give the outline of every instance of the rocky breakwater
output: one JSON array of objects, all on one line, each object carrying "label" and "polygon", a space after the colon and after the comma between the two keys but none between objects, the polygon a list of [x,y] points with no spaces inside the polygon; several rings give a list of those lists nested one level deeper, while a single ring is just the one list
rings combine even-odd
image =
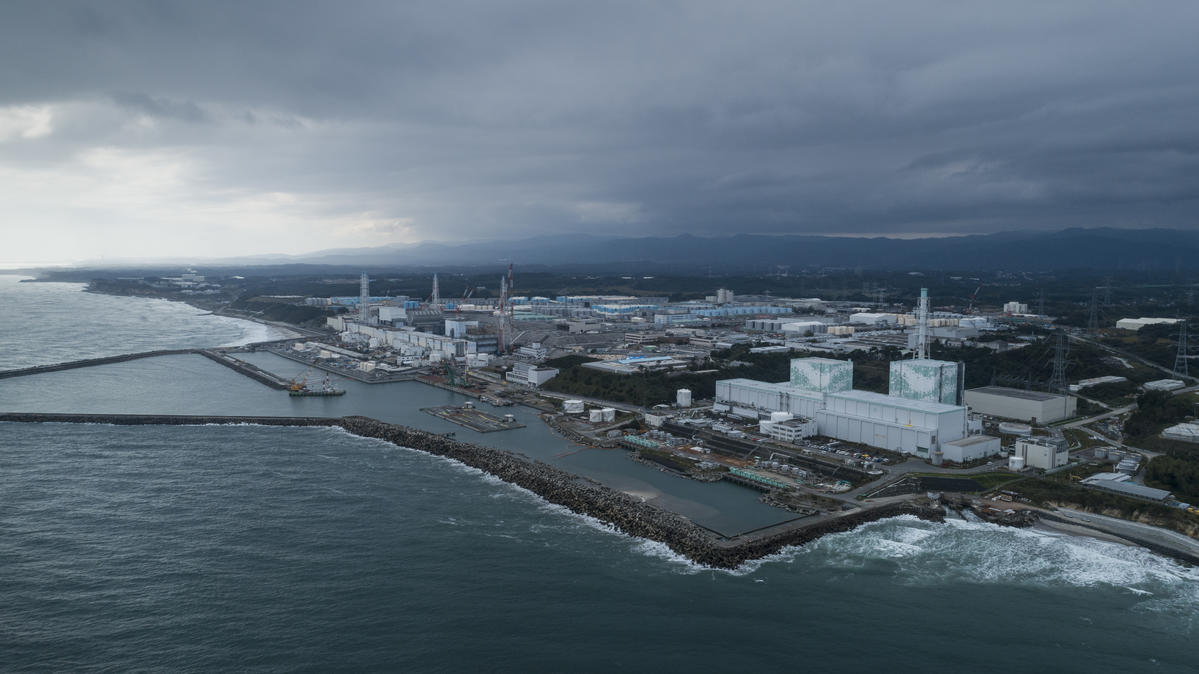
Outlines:
[{"label": "rocky breakwater", "polygon": [[449,458],[479,469],[532,492],[549,502],[563,506],[574,512],[604,521],[623,533],[662,542],[678,553],[698,561],[712,548],[714,542],[710,533],[679,515],[662,510],[628,495],[582,478],[545,463],[510,452],[459,441],[445,436],[362,417],[347,417],[341,420],[342,428],[356,435],[386,440],[398,445]]},{"label": "rocky breakwater", "polygon": [[868,522],[899,515],[913,515],[929,521],[943,521],[944,513],[940,508],[904,503],[860,510],[820,521],[793,525],[780,531],[730,539],[722,539],[680,515],[663,510],[623,493],[584,479],[545,463],[510,452],[476,445],[440,435],[362,417],[348,417],[341,420],[340,426],[352,434],[386,440],[398,445],[446,457],[474,467],[529,490],[550,502],[608,523],[623,533],[664,543],[675,552],[703,565],[719,568],[735,568],[745,562],[771,554],[787,546],[798,545],[831,533],[847,531]]}]

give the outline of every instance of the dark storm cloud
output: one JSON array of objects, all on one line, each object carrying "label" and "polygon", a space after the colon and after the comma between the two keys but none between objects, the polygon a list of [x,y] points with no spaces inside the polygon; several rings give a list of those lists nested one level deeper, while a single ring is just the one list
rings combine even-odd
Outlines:
[{"label": "dark storm cloud", "polygon": [[11,132],[0,162],[65,162],[94,148],[186,152],[196,201],[227,199],[229,194],[303,194],[308,212],[331,219],[369,211],[375,220],[351,229],[363,232],[404,232],[411,238],[519,236],[526,233],[605,230],[623,234],[694,232],[963,232],[1081,225],[1194,227],[1199,209],[1199,46],[1199,5],[1193,2],[1119,3],[1083,2],[926,2],[346,3],[7,3],[0,7],[0,109],[54,108],[53,133]]}]

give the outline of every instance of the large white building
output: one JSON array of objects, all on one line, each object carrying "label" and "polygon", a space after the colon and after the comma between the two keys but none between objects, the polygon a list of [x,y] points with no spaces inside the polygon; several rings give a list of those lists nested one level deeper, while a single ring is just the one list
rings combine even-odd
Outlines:
[{"label": "large white building", "polygon": [[1178,323],[1181,319],[1173,318],[1156,318],[1143,317],[1139,318],[1125,318],[1121,319],[1116,322],[1116,328],[1135,331],[1138,331],[1147,325],[1168,324],[1173,325]]},{"label": "large white building", "polygon": [[782,412],[815,420],[819,434],[847,441],[923,456],[949,442],[967,436],[967,408],[931,400],[919,400],[852,389],[852,362],[823,358],[796,358],[791,361],[791,380],[780,384],[744,379],[721,380],[717,382],[715,409],[752,419],[770,418],[771,413]]},{"label": "large white building", "polygon": [[1033,438],[1025,438],[1016,441],[1013,456],[1022,457],[1025,461],[1025,466],[1047,470],[1065,466],[1069,461],[1069,449],[1064,444],[1052,443]]},{"label": "large white building", "polygon": [[821,434],[843,440],[926,457],[930,450],[940,447],[942,443],[964,437],[966,432],[966,408],[934,402],[913,400],[878,393],[855,390],[828,394],[825,400],[825,408],[815,415]]},{"label": "large white building", "polygon": [[974,412],[987,415],[1036,423],[1048,423],[1074,416],[1078,400],[1069,396],[1044,392],[993,386],[965,390],[964,401]]}]

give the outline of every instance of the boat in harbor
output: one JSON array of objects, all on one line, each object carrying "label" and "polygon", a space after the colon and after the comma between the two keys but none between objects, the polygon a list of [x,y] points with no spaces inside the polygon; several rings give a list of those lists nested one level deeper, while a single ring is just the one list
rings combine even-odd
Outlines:
[{"label": "boat in harbor", "polygon": [[307,375],[300,381],[292,380],[288,390],[291,397],[315,397],[340,396],[345,394],[346,390],[336,388],[332,385],[328,374],[327,373],[320,387],[314,388],[307,385]]}]

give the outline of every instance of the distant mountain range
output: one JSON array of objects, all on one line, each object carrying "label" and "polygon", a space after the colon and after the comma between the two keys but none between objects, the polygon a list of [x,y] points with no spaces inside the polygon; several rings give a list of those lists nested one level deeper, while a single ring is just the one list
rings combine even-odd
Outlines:
[{"label": "distant mountain range", "polygon": [[905,239],[794,235],[734,235],[723,237],[680,236],[629,238],[576,235],[557,235],[516,240],[472,242],[457,244],[427,242],[418,244],[327,250],[301,255],[276,255],[196,261],[205,265],[279,265],[298,264],[361,267],[417,267],[502,266],[512,262],[521,266],[629,266],[675,270],[772,271],[778,268],[829,268],[983,270],[1017,270],[1026,271],[1084,269],[1141,270],[1199,269],[1199,230],[1076,228],[1052,232],[1026,231],[938,238]]}]

